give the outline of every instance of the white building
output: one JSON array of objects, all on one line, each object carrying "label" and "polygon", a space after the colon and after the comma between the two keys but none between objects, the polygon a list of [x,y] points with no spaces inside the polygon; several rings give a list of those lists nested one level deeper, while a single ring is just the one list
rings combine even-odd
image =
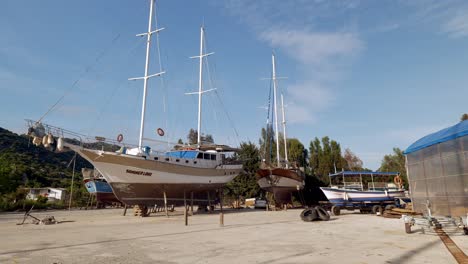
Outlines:
[{"label": "white building", "polygon": [[67,193],[66,189],[62,188],[43,187],[45,188],[29,188],[29,191],[26,198],[30,200],[37,200],[37,198],[41,196],[43,197],[47,197],[49,202],[50,201],[65,200],[66,198]]}]

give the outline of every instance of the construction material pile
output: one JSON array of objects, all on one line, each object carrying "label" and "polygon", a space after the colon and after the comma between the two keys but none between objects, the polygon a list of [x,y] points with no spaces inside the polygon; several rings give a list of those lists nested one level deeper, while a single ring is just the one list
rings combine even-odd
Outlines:
[{"label": "construction material pile", "polygon": [[383,213],[383,217],[388,218],[401,218],[402,215],[409,215],[413,216],[418,215],[423,215],[420,213],[415,212],[411,209],[413,208],[404,208],[406,209],[400,208],[389,208],[391,209],[386,209]]}]

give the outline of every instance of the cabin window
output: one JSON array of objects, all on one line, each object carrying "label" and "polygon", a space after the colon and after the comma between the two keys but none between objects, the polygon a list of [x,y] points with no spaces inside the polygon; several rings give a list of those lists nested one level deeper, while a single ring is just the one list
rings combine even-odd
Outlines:
[{"label": "cabin window", "polygon": [[159,158],[158,157],[154,157],[154,160],[159,160]]},{"label": "cabin window", "polygon": [[198,153],[197,158],[199,159],[203,159],[203,153]]},{"label": "cabin window", "polygon": [[211,155],[211,160],[216,160],[216,155]]},{"label": "cabin window", "polygon": [[165,161],[169,161],[170,159],[169,158],[165,158]]},{"label": "cabin window", "polygon": [[197,161],[194,161],[194,164],[197,164]]},{"label": "cabin window", "polygon": [[176,162],[179,162],[181,160],[177,159],[176,158]]},{"label": "cabin window", "polygon": [[210,154],[208,153],[204,153],[204,157],[202,158],[209,160],[210,160]]},{"label": "cabin window", "polygon": [[189,160],[185,160],[186,163],[189,163]]}]

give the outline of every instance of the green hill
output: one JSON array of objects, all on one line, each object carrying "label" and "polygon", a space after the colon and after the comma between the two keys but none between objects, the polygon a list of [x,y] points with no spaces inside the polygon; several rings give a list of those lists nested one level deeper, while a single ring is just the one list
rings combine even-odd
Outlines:
[{"label": "green hill", "polygon": [[[48,150],[41,146],[37,147],[30,142],[30,138],[25,135],[18,135],[0,127],[0,196],[4,201],[6,196],[12,197],[19,187],[56,187],[69,188],[71,184],[72,170],[72,164],[68,166],[75,153],[71,152],[55,153]],[[75,170],[76,187],[78,197],[82,193],[83,185],[81,182],[82,178],[80,172],[82,167],[92,168],[91,164],[79,156],[77,156]]]}]

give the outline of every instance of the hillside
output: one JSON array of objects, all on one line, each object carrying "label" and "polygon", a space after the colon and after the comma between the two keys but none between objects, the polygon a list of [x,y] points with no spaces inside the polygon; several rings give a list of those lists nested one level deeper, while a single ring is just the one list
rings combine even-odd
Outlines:
[{"label": "hillside", "polygon": [[[29,187],[43,187],[48,186],[69,188],[72,174],[72,166],[67,167],[74,155],[74,152],[55,153],[48,150],[41,146],[37,147],[31,143],[29,138],[24,135],[18,135],[0,127],[0,195],[13,192],[20,186]],[[76,171],[77,181],[81,180],[80,172],[82,167],[92,168],[92,166],[85,160],[78,156],[76,162]]]}]

